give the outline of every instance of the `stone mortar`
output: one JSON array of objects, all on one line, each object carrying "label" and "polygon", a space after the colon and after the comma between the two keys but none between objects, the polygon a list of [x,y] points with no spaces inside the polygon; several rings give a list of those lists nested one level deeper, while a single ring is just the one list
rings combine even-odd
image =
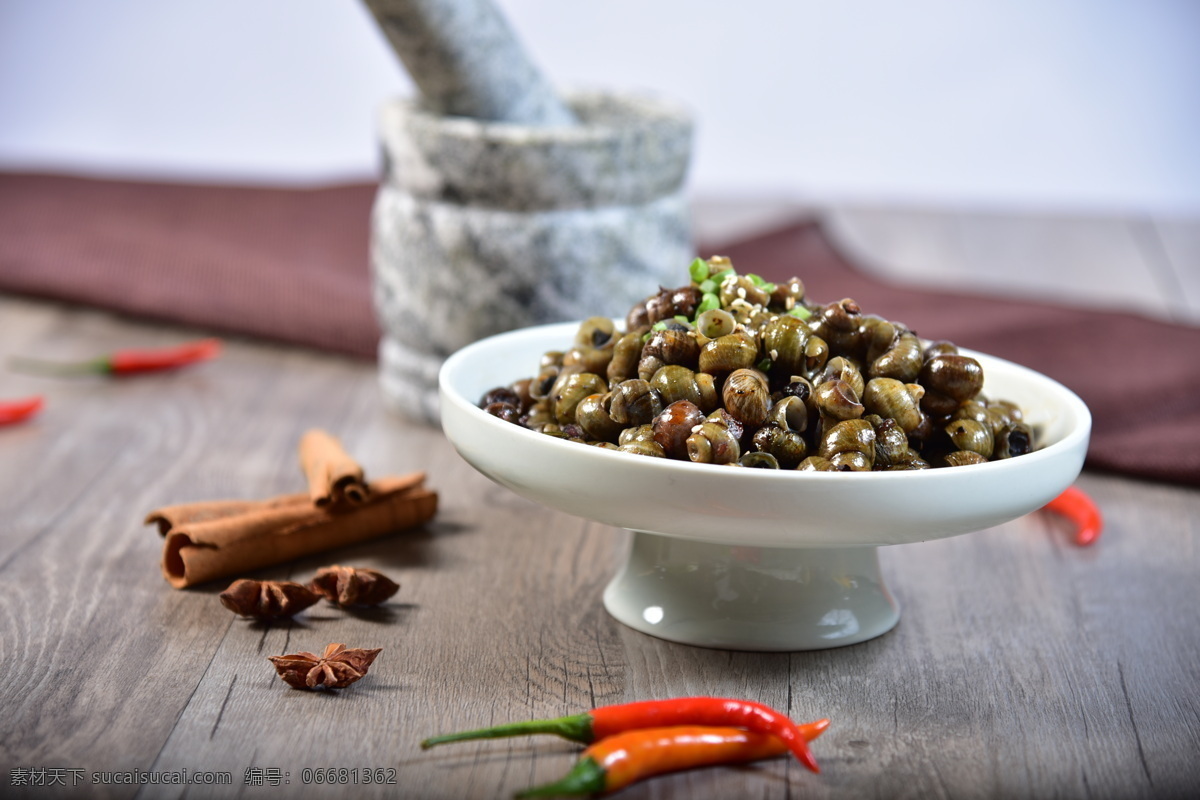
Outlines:
[{"label": "stone mortar", "polygon": [[381,382],[388,404],[407,416],[437,422],[437,373],[446,356],[480,338],[525,326],[601,315],[623,317],[632,304],[663,286],[680,285],[694,252],[683,188],[691,153],[692,125],[689,114],[672,104],[646,96],[584,91],[565,96],[581,123],[570,127],[532,127],[431,114],[412,100],[389,101],[380,116],[385,171],[372,214],[371,254],[375,307],[384,332],[380,347]]}]

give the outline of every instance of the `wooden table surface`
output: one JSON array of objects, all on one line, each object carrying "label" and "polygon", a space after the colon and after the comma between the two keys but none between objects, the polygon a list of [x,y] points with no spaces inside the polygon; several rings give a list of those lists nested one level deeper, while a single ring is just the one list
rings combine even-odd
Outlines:
[{"label": "wooden table surface", "polygon": [[[604,612],[600,594],[621,560],[629,534],[536,506],[489,482],[462,461],[438,430],[406,422],[383,409],[372,366],[288,347],[230,339],[222,359],[184,372],[126,381],[55,381],[2,374],[0,397],[45,393],[51,402],[37,421],[0,432],[0,664],[0,795],[38,797],[341,797],[498,798],[559,776],[572,765],[578,748],[556,739],[513,739],[419,751],[417,741],[435,732],[527,718],[555,716],[634,699],[707,694],[754,698],[803,721],[828,716],[834,724],[812,747],[824,770],[815,776],[787,758],[743,768],[713,768],[658,779],[627,789],[622,797],[1098,797],[1195,798],[1200,783],[1200,492],[1085,472],[1078,484],[1098,498],[1108,524],[1097,546],[1078,549],[1061,521],[1039,513],[973,535],[882,550],[883,568],[903,611],[897,629],[865,644],[817,652],[766,654],[705,650],[661,641],[623,627]],[[264,625],[233,617],[216,599],[223,584],[173,591],[159,573],[160,538],[141,518],[162,504],[228,497],[255,498],[303,490],[294,447],[309,426],[332,430],[374,475],[424,469],[441,496],[440,515],[427,528],[260,572],[258,578],[307,580],[318,566],[336,562],[381,568],[403,584],[398,596],[375,613],[350,613],[319,605],[290,622]],[[1003,281],[1002,291],[1060,287],[1063,301],[1104,304],[1115,280],[1151,314],[1196,320],[1200,243],[1195,222],[1145,219],[1091,219],[858,208],[828,213],[838,239],[873,266],[916,281]],[[171,344],[204,333],[131,321],[93,310],[0,295],[0,356],[25,352],[69,359],[129,344]],[[265,657],[329,644],[384,648],[367,678],[341,693],[310,693],[287,688]],[[225,785],[130,785],[128,772],[182,774]]]}]

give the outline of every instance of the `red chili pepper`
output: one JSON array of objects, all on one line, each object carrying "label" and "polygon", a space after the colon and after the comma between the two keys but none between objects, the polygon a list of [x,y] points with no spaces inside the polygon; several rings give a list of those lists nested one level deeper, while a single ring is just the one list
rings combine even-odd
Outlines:
[{"label": "red chili pepper", "polygon": [[586,749],[573,769],[558,781],[517,793],[516,798],[595,794],[615,791],[647,777],[699,767],[755,761],[785,754],[789,746],[772,735],[730,727],[679,726],[631,731],[606,738]]},{"label": "red chili pepper", "polygon": [[1075,524],[1074,541],[1077,546],[1086,546],[1092,544],[1099,538],[1103,527],[1102,515],[1095,503],[1086,493],[1072,485],[1044,507],[1044,509],[1066,517]]},{"label": "red chili pepper", "polygon": [[590,744],[630,730],[688,725],[704,725],[737,727],[774,736],[784,742],[795,756],[814,773],[820,770],[807,745],[808,740],[800,727],[785,716],[761,704],[750,701],[705,697],[635,702],[628,704],[599,707],[590,712],[553,719],[520,722],[433,737],[421,742],[422,749],[449,742],[545,733],[586,744]]},{"label": "red chili pepper", "polygon": [[220,339],[210,338],[163,348],[118,350],[108,355],[84,362],[61,363],[25,358],[10,359],[10,366],[19,371],[64,376],[90,374],[105,374],[121,376],[174,369],[214,358],[221,352]]},{"label": "red chili pepper", "polygon": [[21,400],[0,402],[0,425],[15,424],[29,419],[36,415],[44,406],[44,398],[40,396],[32,396]]}]

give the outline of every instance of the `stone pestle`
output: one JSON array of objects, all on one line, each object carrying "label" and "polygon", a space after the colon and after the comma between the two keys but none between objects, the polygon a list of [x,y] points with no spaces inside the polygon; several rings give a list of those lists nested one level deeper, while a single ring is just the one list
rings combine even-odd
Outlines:
[{"label": "stone pestle", "polygon": [[437,381],[441,364],[451,353],[485,336],[532,325],[600,315],[619,317],[659,287],[684,284],[693,251],[684,186],[691,150],[691,114],[673,103],[646,95],[615,91],[578,91],[559,95],[533,65],[499,12],[486,0],[364,0],[419,88],[421,98],[395,98],[384,103],[379,122],[384,168],[370,223],[373,300],[382,331],[379,352],[380,381],[387,405],[412,419],[439,420]]},{"label": "stone pestle", "polygon": [[507,21],[490,0],[364,0],[422,96],[426,107],[433,113],[525,125],[571,125],[577,120],[519,43]]}]

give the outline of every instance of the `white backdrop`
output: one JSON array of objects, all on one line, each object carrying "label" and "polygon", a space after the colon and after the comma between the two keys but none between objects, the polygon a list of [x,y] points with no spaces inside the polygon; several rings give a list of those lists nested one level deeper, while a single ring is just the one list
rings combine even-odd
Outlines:
[{"label": "white backdrop", "polygon": [[[1018,0],[987,2],[895,0],[688,2],[498,0],[534,56],[558,84],[642,88],[679,99],[696,112],[699,124],[691,188],[706,196],[879,201],[1195,213],[1200,207],[1200,3],[1195,0]],[[381,98],[413,89],[363,6],[353,0],[0,0],[0,166],[194,179],[305,182],[370,178],[375,172],[374,115]]]}]

